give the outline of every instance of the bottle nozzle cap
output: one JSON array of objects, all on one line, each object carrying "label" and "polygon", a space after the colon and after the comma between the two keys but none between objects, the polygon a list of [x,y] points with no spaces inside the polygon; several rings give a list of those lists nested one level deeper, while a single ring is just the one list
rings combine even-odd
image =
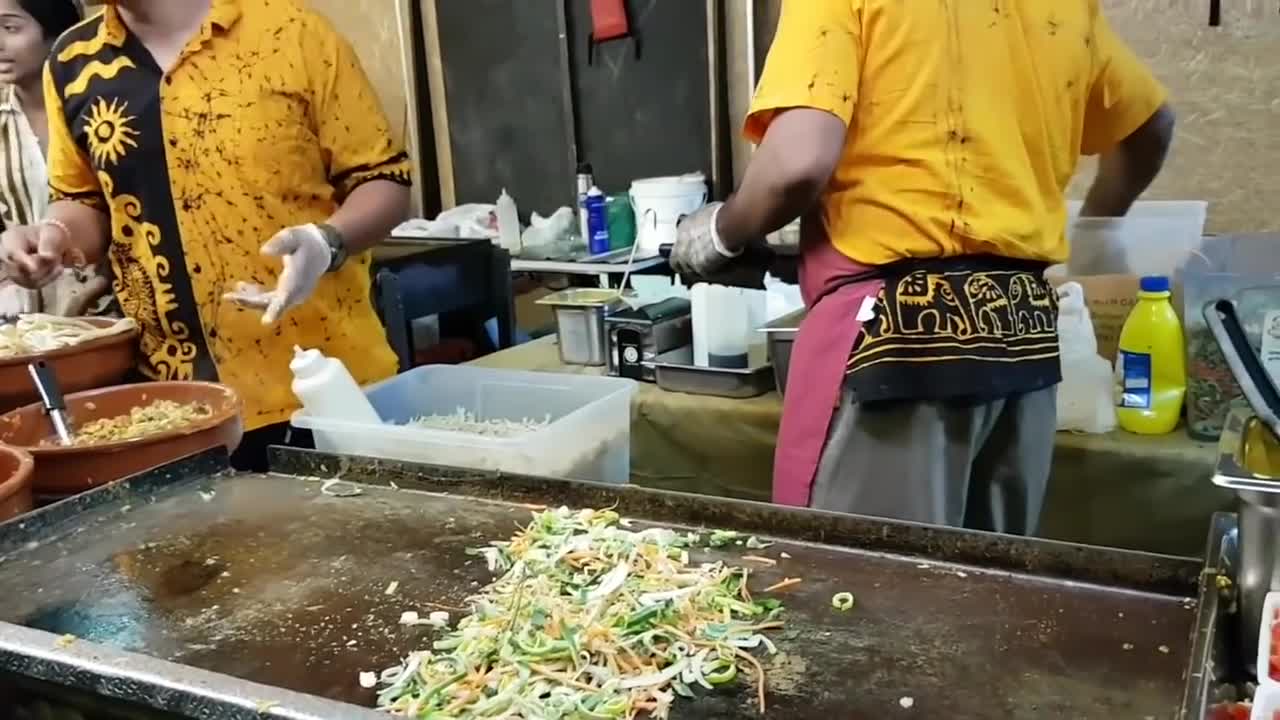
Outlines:
[{"label": "bottle nozzle cap", "polygon": [[1143,292],[1153,293],[1170,292],[1170,282],[1168,277],[1164,276],[1146,276],[1141,278],[1140,283],[1140,290]]},{"label": "bottle nozzle cap", "polygon": [[317,371],[323,364],[324,356],[318,349],[304,349],[296,344],[294,347],[295,354],[290,363],[290,370],[299,376],[308,376]]}]

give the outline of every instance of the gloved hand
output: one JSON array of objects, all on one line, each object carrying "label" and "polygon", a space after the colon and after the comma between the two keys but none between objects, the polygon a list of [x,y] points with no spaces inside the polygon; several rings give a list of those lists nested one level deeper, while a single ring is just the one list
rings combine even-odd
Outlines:
[{"label": "gloved hand", "polygon": [[740,250],[732,253],[721,244],[715,225],[717,216],[724,203],[712,203],[685,217],[678,224],[677,239],[670,258],[671,268],[681,275],[708,277],[742,254]]},{"label": "gloved hand", "polygon": [[84,255],[77,250],[68,248],[71,239],[66,225],[53,221],[47,221],[35,225],[17,226],[7,229],[0,237],[0,261],[7,276],[20,286],[32,289],[38,289],[53,281],[66,266],[79,267],[85,264]]},{"label": "gloved hand", "polygon": [[264,325],[273,325],[288,311],[306,301],[314,291],[320,279],[329,269],[332,259],[332,251],[321,230],[314,223],[285,229],[278,233],[261,248],[262,254],[282,258],[283,268],[275,289],[270,291],[254,283],[238,282],[234,291],[224,295],[224,299],[242,306],[263,310],[262,321]]}]

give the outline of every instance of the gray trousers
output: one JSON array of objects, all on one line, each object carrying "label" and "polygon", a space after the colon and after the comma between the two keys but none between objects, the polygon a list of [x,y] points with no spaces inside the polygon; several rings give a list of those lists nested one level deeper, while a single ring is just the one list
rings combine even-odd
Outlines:
[{"label": "gray trousers", "polygon": [[812,508],[979,530],[1025,535],[1036,532],[1050,472],[1056,427],[1056,386],[1039,391],[978,404],[959,404],[931,401],[910,401],[857,405],[846,392],[832,423],[811,496]]}]

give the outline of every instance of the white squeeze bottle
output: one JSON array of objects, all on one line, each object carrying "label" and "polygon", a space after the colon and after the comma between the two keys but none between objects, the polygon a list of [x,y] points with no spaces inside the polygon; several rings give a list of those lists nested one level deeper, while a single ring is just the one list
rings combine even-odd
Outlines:
[{"label": "white squeeze bottle", "polygon": [[514,199],[507,192],[504,188],[496,204],[496,212],[499,235],[499,246],[513,254],[518,254],[522,249],[520,225],[517,206]]},{"label": "white squeeze bottle", "polygon": [[328,357],[315,349],[304,350],[295,345],[295,355],[289,366],[294,375],[292,390],[301,402],[308,415],[354,423],[381,424],[381,419],[359,386],[341,360]]}]

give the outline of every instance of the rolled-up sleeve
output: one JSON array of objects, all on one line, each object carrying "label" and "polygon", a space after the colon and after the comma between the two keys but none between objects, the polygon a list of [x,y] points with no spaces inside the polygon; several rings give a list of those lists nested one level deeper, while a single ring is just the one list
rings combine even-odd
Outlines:
[{"label": "rolled-up sleeve", "polygon": [[102,189],[87,155],[75,142],[64,108],[61,92],[55,81],[51,66],[46,65],[44,72],[44,93],[49,133],[47,157],[47,167],[51,201],[74,201],[104,212],[108,211]]},{"label": "rolled-up sleeve", "polygon": [[1095,71],[1085,112],[1081,151],[1084,155],[1095,155],[1111,149],[1148,121],[1167,100],[1167,92],[1146,66],[1113,31],[1103,12],[1099,9],[1094,22],[1093,43]]},{"label": "rolled-up sleeve", "polygon": [[745,123],[744,133],[751,142],[760,142],[775,115],[782,110],[801,107],[823,110],[837,116],[847,125],[851,122],[857,103],[861,68],[862,48],[860,0],[784,0],[779,26]]},{"label": "rolled-up sleeve", "polygon": [[312,81],[312,113],[319,140],[326,156],[329,179],[342,199],[363,183],[381,179],[407,185],[411,184],[411,166],[403,145],[393,140],[390,125],[377,96],[352,47],[327,20],[313,14],[307,35],[309,68]]}]

